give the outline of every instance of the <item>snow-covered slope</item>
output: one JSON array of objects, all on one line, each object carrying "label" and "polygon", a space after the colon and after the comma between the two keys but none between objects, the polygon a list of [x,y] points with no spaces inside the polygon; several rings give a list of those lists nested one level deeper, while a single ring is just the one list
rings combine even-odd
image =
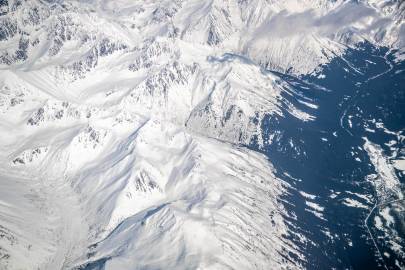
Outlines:
[{"label": "snow-covered slope", "polygon": [[[353,46],[357,43],[366,40],[370,42],[395,48],[404,48],[404,3],[400,1],[371,0],[358,2],[339,0],[334,1],[322,0],[289,0],[215,1],[93,1],[51,1],[47,2],[33,1],[9,1],[2,4],[3,15],[1,19],[0,44],[1,51],[0,62],[4,64],[27,62],[39,68],[51,64],[62,64],[75,69],[70,75],[76,78],[98,65],[104,57],[118,51],[133,51],[150,46],[157,37],[161,37],[171,44],[173,40],[181,40],[194,47],[198,47],[209,55],[220,56],[224,53],[233,53],[246,56],[263,66],[284,71],[288,70],[298,74],[312,72],[318,65],[327,63],[331,58],[342,53],[347,46]],[[162,48],[158,48],[154,52],[159,53]],[[149,55],[143,55],[145,61]],[[142,61],[137,63],[148,65]]]},{"label": "snow-covered slope", "polygon": [[[106,269],[127,269],[147,267],[160,268],[249,268],[253,266],[262,269],[269,265],[297,267],[301,261],[284,262],[284,256],[300,255],[291,241],[287,239],[289,232],[283,217],[286,212],[277,200],[287,188],[286,184],[273,175],[271,166],[262,155],[225,143],[191,134],[178,126],[156,120],[133,117],[123,123],[116,122],[111,126],[101,124],[79,125],[68,128],[49,127],[37,132],[27,143],[36,147],[25,150],[11,161],[4,157],[2,177],[2,202],[1,207],[3,232],[2,245],[2,265],[9,269],[18,269],[33,265],[46,269],[69,268],[82,265],[92,266],[106,262]],[[287,249],[292,255],[280,253]],[[30,199],[39,205],[29,205]]]},{"label": "snow-covered slope", "polygon": [[[273,168],[265,156],[243,147],[254,141],[263,146],[262,118],[287,113],[303,121],[312,121],[315,117],[298,109],[297,103],[314,109],[310,99],[295,95],[289,84],[265,68],[299,74],[311,72],[357,42],[365,40],[398,48],[403,48],[403,4],[372,1],[355,4],[343,1],[299,0],[271,1],[260,0],[246,1],[36,1],[0,1],[0,269],[135,269],[269,269],[292,269],[301,267],[305,260],[293,238],[305,244],[306,239],[297,232],[281,201],[289,186],[275,175]],[[342,14],[354,14],[342,25]],[[287,101],[282,95],[293,96],[297,104]]]}]

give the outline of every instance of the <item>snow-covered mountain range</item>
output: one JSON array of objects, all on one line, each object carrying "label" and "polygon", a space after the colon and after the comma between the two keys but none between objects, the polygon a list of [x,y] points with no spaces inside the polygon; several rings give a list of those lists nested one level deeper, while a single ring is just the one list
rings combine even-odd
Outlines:
[{"label": "snow-covered mountain range", "polygon": [[272,142],[262,128],[264,118],[288,114],[302,121],[314,121],[317,105],[312,99],[296,92],[292,84],[270,70],[299,76],[316,73],[319,68],[363,41],[395,49],[398,61],[404,58],[405,36],[405,2],[378,0],[361,1],[325,0],[178,0],[172,1],[88,0],[84,1],[2,0],[0,7],[0,269],[297,269],[305,267],[306,258],[297,243],[304,245],[308,242],[295,223],[296,218],[286,211],[282,197],[289,192],[289,184],[275,175],[275,170],[266,156],[246,147],[254,143],[259,149]]}]

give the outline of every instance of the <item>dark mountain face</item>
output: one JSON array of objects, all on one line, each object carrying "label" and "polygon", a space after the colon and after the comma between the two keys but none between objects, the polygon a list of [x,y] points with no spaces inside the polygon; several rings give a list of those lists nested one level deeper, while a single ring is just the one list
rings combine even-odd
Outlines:
[{"label": "dark mountain face", "polygon": [[[299,78],[281,75],[286,80],[293,85],[298,96],[304,95],[315,100],[318,108],[309,112],[316,116],[316,120],[309,122],[297,121],[287,113],[283,117],[271,118],[264,121],[262,127],[273,141],[263,149],[277,169],[278,176],[287,180],[292,186],[294,191],[285,198],[287,208],[294,214],[301,230],[311,241],[300,246],[308,253],[308,267],[313,269],[334,267],[338,268],[367,269],[394,269],[404,267],[405,203],[403,198],[404,168],[394,164],[404,158],[405,130],[405,63],[396,61],[395,52],[365,43],[355,49],[348,50],[345,55],[324,66],[319,73]],[[306,201],[317,202],[319,211],[313,211]]]}]

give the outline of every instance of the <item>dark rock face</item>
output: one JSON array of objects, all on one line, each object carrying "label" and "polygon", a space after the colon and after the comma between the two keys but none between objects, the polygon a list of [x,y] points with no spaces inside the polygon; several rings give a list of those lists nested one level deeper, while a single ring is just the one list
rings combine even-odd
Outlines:
[{"label": "dark rock face", "polygon": [[[395,246],[404,246],[404,239],[397,236],[403,234],[405,205],[400,193],[387,187],[384,182],[376,184],[375,180],[382,179],[364,146],[366,138],[382,149],[379,162],[383,163],[383,154],[396,160],[405,158],[403,136],[404,132],[405,112],[402,105],[405,101],[404,62],[395,63],[394,51],[389,52],[387,48],[377,48],[367,43],[348,51],[344,56],[349,62],[338,58],[322,68],[318,74],[306,76],[300,80],[292,76],[282,75],[294,88],[299,95],[305,95],[315,100],[319,108],[313,112],[317,119],[312,122],[297,121],[286,113],[284,117],[274,117],[265,119],[262,124],[262,132],[274,140],[263,149],[277,169],[279,177],[284,178],[298,189],[310,194],[316,194],[315,202],[324,208],[323,218],[318,218],[311,213],[305,210],[305,197],[298,193],[286,199],[299,207],[290,208],[302,222],[301,226],[315,242],[324,244],[306,246],[309,268],[326,267],[365,269],[397,269],[398,265],[404,266],[404,252],[396,250]],[[400,170],[395,170],[395,176],[403,186],[405,176]],[[394,221],[389,226],[382,216],[384,211],[390,215]],[[343,203],[347,200],[359,201],[361,208]],[[325,74],[321,78],[317,78],[319,74]]]}]

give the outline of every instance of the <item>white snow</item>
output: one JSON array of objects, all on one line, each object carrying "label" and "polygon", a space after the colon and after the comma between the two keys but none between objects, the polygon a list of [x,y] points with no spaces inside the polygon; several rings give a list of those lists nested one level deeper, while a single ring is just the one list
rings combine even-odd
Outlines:
[{"label": "white snow", "polygon": [[[267,68],[305,75],[343,52],[346,48],[364,40],[398,48],[398,30],[404,25],[398,14],[387,12],[381,5],[365,1],[357,4],[319,0],[251,1],[135,1],[123,0],[57,1],[52,3],[34,0],[17,4],[11,1],[0,21],[2,31],[0,45],[0,230],[0,265],[10,269],[67,269],[104,264],[105,269],[225,269],[301,269],[306,259],[292,241],[291,232],[284,217],[288,214],[280,199],[288,190],[288,185],[274,175],[272,166],[264,156],[241,146],[256,140],[261,148],[266,142],[260,128],[264,117],[288,113],[304,122],[316,119],[282,97],[282,93],[291,95],[290,86]],[[381,159],[378,148],[365,143],[380,177],[388,179],[388,187],[393,190],[397,185],[387,162]],[[307,210],[322,218],[323,206],[306,200]],[[318,107],[309,100],[298,102],[313,110]],[[307,199],[315,199],[315,194],[301,193]],[[342,15],[347,16],[347,25],[340,22]]]},{"label": "white snow", "polygon": [[358,201],[351,198],[346,198],[343,200],[343,204],[344,204],[349,207],[361,208],[365,209],[369,209],[366,205]]},{"label": "white snow", "polygon": [[314,200],[314,198],[315,200],[317,196],[312,194],[307,193],[303,191],[298,192],[305,198]]},{"label": "white snow", "polygon": [[393,160],[394,164],[393,164],[396,169],[400,170],[405,171],[405,159],[396,159],[398,160]]},{"label": "white snow", "polygon": [[313,202],[306,201],[306,203],[305,201],[306,205],[318,212],[322,212],[324,211],[324,207],[322,207],[318,204]]},{"label": "white snow", "polygon": [[326,220],[323,215],[324,207],[323,207],[316,203],[308,201],[305,201],[305,204],[310,208],[306,208],[305,210],[312,213],[313,214],[320,219],[325,220]]},{"label": "white snow", "polygon": [[[265,115],[280,114],[282,105],[293,115],[309,120],[313,118],[297,109],[293,104],[283,104],[280,95],[289,88],[278,76],[262,70],[260,66],[240,55],[217,52],[209,46],[179,37],[172,39],[165,13],[172,9],[189,17],[186,4],[181,10],[169,1],[165,2],[160,13],[151,14],[157,7],[156,3],[149,6],[124,1],[118,6],[108,1],[95,5],[82,2],[66,2],[66,10],[33,1],[19,7],[25,10],[41,9],[39,26],[27,30],[32,43],[38,35],[39,43],[28,48],[26,60],[10,58],[9,65],[2,64],[0,74],[0,187],[0,229],[7,236],[0,239],[1,264],[10,269],[32,268],[47,269],[67,269],[104,262],[106,269],[127,269],[151,267],[159,269],[190,269],[204,268],[263,269],[271,265],[275,268],[300,268],[305,259],[291,240],[285,217],[287,213],[279,199],[287,190],[287,184],[273,175],[273,168],[264,156],[237,145],[250,142],[254,135],[261,141],[261,120]],[[12,52],[17,44],[7,40],[0,45]]]},{"label": "white snow", "polygon": [[401,190],[401,184],[396,174],[395,173],[393,165],[389,161],[387,157],[385,156],[381,147],[371,142],[366,138],[364,136],[363,140],[365,141],[364,148],[368,154],[372,164],[373,164],[376,174],[377,175],[371,175],[367,178],[374,184],[378,198],[380,203],[387,202],[394,199],[403,199],[403,194]]}]

